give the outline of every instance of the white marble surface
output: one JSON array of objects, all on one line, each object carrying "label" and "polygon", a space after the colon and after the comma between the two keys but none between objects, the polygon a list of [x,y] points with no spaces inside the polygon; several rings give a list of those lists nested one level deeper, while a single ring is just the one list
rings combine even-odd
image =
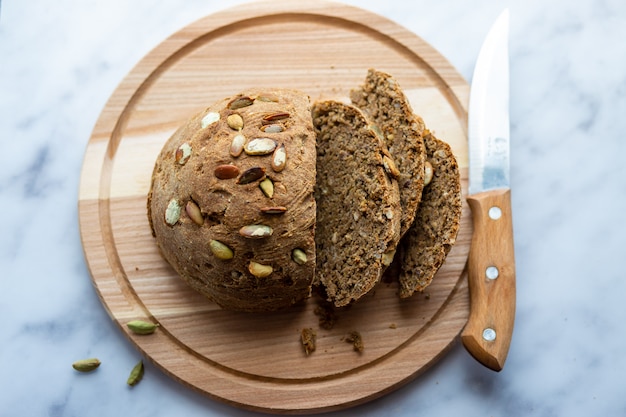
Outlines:
[{"label": "white marble surface", "polygon": [[[469,416],[626,416],[626,280],[623,263],[626,252],[626,165],[623,161],[626,147],[626,3],[620,0],[466,0],[363,1],[349,0],[351,4],[379,13],[409,28],[435,46],[470,81],[478,49],[491,23],[505,6],[511,9],[511,60],[512,182],[518,286],[517,321],[509,359],[502,373],[490,372],[476,363],[459,344],[436,365],[412,383],[383,398],[336,415],[361,416],[458,415]],[[140,355],[113,324],[95,294],[83,257],[77,223],[77,190],[84,149],[96,120],[109,95],[134,64],[167,36],[200,17],[241,1],[164,1],[3,0],[0,13],[0,283],[0,416],[178,416],[257,415],[200,396],[147,364],[146,378],[132,390],[124,384],[125,377]],[[96,355],[107,362],[95,374],[81,375],[70,369],[73,360]]]}]

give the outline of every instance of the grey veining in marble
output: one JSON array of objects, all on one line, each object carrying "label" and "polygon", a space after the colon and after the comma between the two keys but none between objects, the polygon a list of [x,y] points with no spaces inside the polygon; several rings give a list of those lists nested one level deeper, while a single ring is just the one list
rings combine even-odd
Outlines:
[{"label": "grey veining in marble", "polygon": [[[626,416],[626,277],[624,262],[626,251],[626,45],[626,3],[620,0],[516,0],[363,1],[346,1],[385,16],[418,34],[439,50],[470,81],[477,53],[491,23],[506,6],[511,10],[511,175],[518,285],[517,318],[512,346],[505,369],[497,374],[480,367],[458,343],[439,363],[408,385],[378,400],[335,415],[362,416]],[[152,1],[4,0],[0,6],[0,374],[0,416],[182,416],[255,415],[204,397],[175,382],[148,363],[144,381],[129,390],[124,378],[140,356],[107,316],[94,290],[83,257],[77,221],[78,184],[83,155],[91,130],[112,91],[139,59],[168,36],[198,18],[242,1]],[[92,376],[75,373],[70,366],[75,359],[98,355],[104,363]]]}]

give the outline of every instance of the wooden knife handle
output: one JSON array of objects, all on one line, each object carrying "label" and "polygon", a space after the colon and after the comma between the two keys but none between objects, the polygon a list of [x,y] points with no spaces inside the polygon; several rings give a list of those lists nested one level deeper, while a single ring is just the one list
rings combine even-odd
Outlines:
[{"label": "wooden knife handle", "polygon": [[471,195],[467,200],[472,211],[473,225],[473,234],[468,261],[468,275],[470,298],[470,317],[461,335],[464,346],[472,356],[485,366],[495,371],[502,371],[509,349],[514,325],[516,297],[514,249],[510,189],[499,189]]}]

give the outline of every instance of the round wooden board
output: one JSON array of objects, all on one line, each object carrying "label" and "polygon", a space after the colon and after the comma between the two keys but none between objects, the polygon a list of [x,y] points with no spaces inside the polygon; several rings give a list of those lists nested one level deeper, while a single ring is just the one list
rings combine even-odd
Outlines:
[{"label": "round wooden board", "polygon": [[[369,67],[392,73],[409,96],[414,109],[436,134],[450,143],[461,167],[464,195],[467,189],[467,83],[439,53],[411,32],[381,17],[353,7],[326,2],[271,2],[251,3],[206,17],[172,35],[140,61],[111,96],[95,127],[85,153],[79,199],[80,228],[85,255],[97,291],[111,318],[149,360],[175,379],[207,395],[239,407],[274,413],[294,414],[338,410],[379,397],[414,378],[441,357],[456,340],[469,315],[469,298],[464,270],[472,233],[468,208],[465,204],[457,243],[427,292],[401,302],[397,296],[397,283],[383,283],[352,307],[339,313],[339,319],[331,331],[319,328],[315,299],[289,311],[256,315],[224,311],[189,289],[158,254],[146,217],[146,199],[154,162],[164,142],[185,119],[215,101],[250,86],[289,87],[304,90],[313,99],[347,97],[349,91],[362,83]],[[160,329],[151,336],[130,335],[125,324],[134,318],[159,322]],[[300,342],[300,331],[307,326],[317,331],[317,351],[306,357]],[[360,331],[366,349],[359,355],[344,339],[351,330]]]}]

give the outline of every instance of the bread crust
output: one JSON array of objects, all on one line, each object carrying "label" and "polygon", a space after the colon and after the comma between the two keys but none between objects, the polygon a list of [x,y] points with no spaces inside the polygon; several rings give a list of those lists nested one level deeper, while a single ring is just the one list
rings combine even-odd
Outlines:
[{"label": "bread crust", "polygon": [[[177,130],[164,146],[155,164],[148,201],[148,215],[157,246],[163,256],[189,285],[226,309],[242,311],[270,311],[288,307],[309,297],[315,269],[315,227],[316,205],[313,193],[316,160],[315,139],[311,118],[309,97],[300,91],[281,89],[250,89],[212,105],[193,117]],[[248,143],[255,138],[269,138],[286,150],[286,163],[283,169],[272,167],[273,154],[251,156],[244,151],[238,156],[231,155],[232,138],[243,133]],[[262,225],[271,227],[271,236],[257,238],[241,235],[240,228]],[[180,216],[173,225],[166,222],[166,212],[172,199],[180,206]],[[190,201],[200,209],[202,225],[198,224],[185,208]],[[263,175],[246,183],[242,179],[243,173],[251,169],[265,170]],[[260,187],[260,181],[268,177],[273,183],[274,192],[270,199]],[[191,150],[185,164],[181,163],[181,147],[188,146]],[[225,245],[227,249],[213,251],[212,240]],[[240,115],[244,125],[240,131],[238,117],[227,119],[232,114]],[[303,251],[295,262],[293,254],[295,248]],[[225,165],[234,165],[238,176],[232,177],[233,167],[217,168]],[[264,268],[250,266],[252,261]],[[269,125],[282,126],[268,130]],[[233,257],[227,260],[229,248]],[[209,124],[218,114],[220,119]]]},{"label": "bread crust", "polygon": [[[450,146],[425,129],[422,119],[415,115],[397,82],[388,74],[370,69],[364,84],[352,93],[353,105],[330,100],[311,104],[306,93],[285,89],[249,89],[211,105],[187,121],[168,139],[155,163],[147,204],[150,226],[158,248],[164,258],[189,286],[227,310],[256,312],[285,309],[308,298],[313,284],[337,307],[349,305],[373,289],[392,260],[399,267],[400,297],[405,298],[428,287],[456,240],[461,216],[460,172]],[[431,183],[424,187],[426,160],[435,169]],[[241,136],[245,141],[236,146],[235,138]]]},{"label": "bread crust", "polygon": [[360,88],[352,91],[351,96],[352,103],[361,109],[376,127],[389,151],[400,173],[398,179],[402,211],[401,226],[401,236],[405,234],[413,222],[421,200],[424,183],[424,166],[426,152],[422,136],[425,128],[423,120],[414,113],[408,99],[397,82],[390,74],[373,69],[369,69],[364,82]]},{"label": "bread crust", "polygon": [[399,253],[400,257],[399,294],[401,298],[407,298],[417,291],[422,291],[430,285],[435,275],[445,260],[452,246],[456,242],[462,210],[460,175],[457,161],[449,145],[435,137],[430,131],[426,130],[424,134],[424,141],[426,149],[427,160],[433,167],[433,177],[429,184],[424,187],[422,199],[414,222],[401,241]]}]

